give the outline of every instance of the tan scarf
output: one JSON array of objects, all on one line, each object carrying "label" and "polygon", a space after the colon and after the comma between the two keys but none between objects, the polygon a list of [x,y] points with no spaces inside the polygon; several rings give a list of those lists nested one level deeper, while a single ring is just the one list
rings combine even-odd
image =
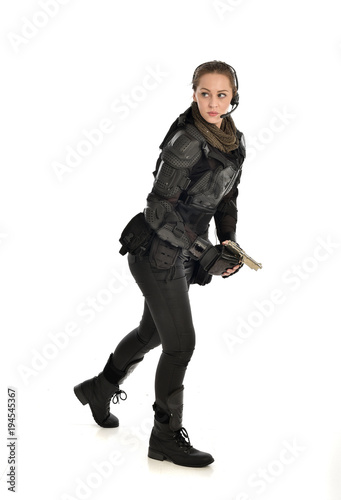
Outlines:
[{"label": "tan scarf", "polygon": [[208,143],[220,150],[227,153],[238,148],[239,142],[236,132],[236,127],[233,120],[230,115],[227,117],[223,118],[220,128],[215,125],[208,122],[201,116],[197,103],[193,101],[191,106],[194,124],[206,139]]}]

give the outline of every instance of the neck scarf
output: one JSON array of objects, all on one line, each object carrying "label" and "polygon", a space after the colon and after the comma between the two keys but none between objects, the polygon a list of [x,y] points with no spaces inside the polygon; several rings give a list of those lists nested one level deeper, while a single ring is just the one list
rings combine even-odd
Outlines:
[{"label": "neck scarf", "polygon": [[206,139],[208,143],[220,150],[227,153],[238,148],[239,142],[236,132],[236,127],[233,120],[230,115],[227,117],[223,118],[220,128],[215,125],[208,122],[201,116],[197,103],[193,101],[191,106],[194,124]]}]

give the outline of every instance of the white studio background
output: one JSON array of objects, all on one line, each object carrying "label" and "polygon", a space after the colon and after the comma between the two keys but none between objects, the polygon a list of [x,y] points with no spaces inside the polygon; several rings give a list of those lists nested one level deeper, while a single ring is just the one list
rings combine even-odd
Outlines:
[{"label": "white studio background", "polygon": [[[1,174],[0,191],[1,393],[0,487],[2,499],[8,492],[7,387],[17,390],[17,498],[56,499],[132,497],[142,494],[152,498],[186,498],[226,500],[283,499],[338,500],[341,495],[340,464],[341,459],[340,352],[339,288],[341,243],[339,193],[340,181],[338,156],[341,58],[340,11],[338,1],[202,0],[159,2],[155,0],[116,2],[105,0],[20,0],[1,3]],[[213,453],[216,463],[203,470],[188,469],[146,459],[148,440],[152,419],[153,377],[160,350],[151,353],[125,384],[129,399],[116,410],[122,426],[113,430],[99,429],[73,395],[73,385],[98,373],[121,337],[137,325],[142,312],[142,296],[130,276],[125,257],[119,256],[118,236],[129,219],[144,208],[161,142],[172,121],[191,104],[191,76],[196,66],[210,59],[222,59],[236,68],[239,80],[240,105],[233,118],[246,137],[247,157],[240,186],[238,240],[245,250],[264,264],[257,273],[247,268],[228,280],[215,280],[207,287],[192,287],[191,296],[198,343],[186,376],[184,424],[195,446]]]}]

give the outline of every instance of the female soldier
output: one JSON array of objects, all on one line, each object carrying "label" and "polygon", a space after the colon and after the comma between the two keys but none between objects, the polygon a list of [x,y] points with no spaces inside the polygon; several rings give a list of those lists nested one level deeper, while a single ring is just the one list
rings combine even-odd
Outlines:
[{"label": "female soldier", "polygon": [[[182,424],[184,376],[195,346],[195,337],[188,295],[189,285],[195,283],[203,285],[209,282],[214,274],[225,278],[238,271],[241,265],[237,257],[229,252],[226,244],[228,240],[236,241],[236,231],[238,185],[245,154],[243,134],[237,130],[230,114],[238,106],[238,80],[234,69],[224,62],[212,61],[201,65],[195,70],[192,81],[193,101],[190,107],[174,121],[160,147],[161,151],[154,173],[155,180],[144,211],[133,218],[121,234],[122,254],[128,253],[129,267],[145,298],[144,310],[140,325],[123,338],[109,358],[102,372],[97,376],[77,385],[73,390],[83,405],[89,404],[96,423],[103,427],[118,427],[118,420],[110,411],[110,401],[116,402],[127,395],[118,388],[127,376],[151,349],[162,344],[162,353],[157,367],[155,381],[154,425],[150,437],[148,457],[159,460],[166,459],[183,466],[202,467],[215,461],[211,455],[193,448]],[[220,245],[213,245],[208,239],[208,225],[213,216]]]}]

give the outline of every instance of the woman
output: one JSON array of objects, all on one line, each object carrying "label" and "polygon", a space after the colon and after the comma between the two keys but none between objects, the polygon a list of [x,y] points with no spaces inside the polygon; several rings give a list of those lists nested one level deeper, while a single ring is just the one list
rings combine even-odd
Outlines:
[{"label": "woman", "polygon": [[[237,216],[236,202],[242,165],[245,155],[243,135],[236,128],[230,114],[238,105],[238,81],[233,67],[219,61],[203,63],[195,70],[192,82],[193,104],[173,123],[160,147],[161,151],[154,174],[155,180],[144,211],[133,218],[123,232],[120,240],[123,245],[121,253],[129,252],[128,259],[130,269],[145,298],[144,312],[139,326],[123,338],[109,358],[103,370],[99,375],[76,386],[74,392],[83,405],[89,403],[95,422],[102,427],[118,427],[118,420],[109,410],[111,398],[116,402],[127,395],[118,387],[149,351],[161,344],[162,350],[155,377],[154,425],[150,437],[148,457],[159,460],[169,460],[178,465],[197,467],[207,466],[214,461],[212,456],[193,447],[182,424],[184,376],[195,346],[195,335],[188,296],[189,285],[196,283],[203,285],[209,283],[214,274],[225,278],[238,271],[241,266],[238,259],[228,251],[227,240],[237,241],[235,235]],[[213,216],[220,245],[213,245],[208,239],[208,225]],[[231,104],[234,108],[228,113]]]}]

